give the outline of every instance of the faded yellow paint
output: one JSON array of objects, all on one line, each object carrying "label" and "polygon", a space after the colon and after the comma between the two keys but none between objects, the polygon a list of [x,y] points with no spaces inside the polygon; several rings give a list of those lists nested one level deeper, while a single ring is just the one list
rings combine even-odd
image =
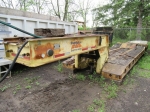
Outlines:
[{"label": "faded yellow paint", "polygon": [[[79,66],[79,64],[78,55],[84,53],[95,50],[99,50],[99,51],[101,58],[99,59],[98,60],[99,65],[97,65],[97,72],[99,72],[102,67],[101,67],[106,60],[108,56],[108,47],[109,43],[107,43],[108,41],[108,36],[106,35],[89,35],[91,36],[86,35],[85,36],[69,37],[62,37],[50,38],[34,39],[30,39],[28,40],[28,44],[23,48],[18,59],[17,58],[17,62],[25,65],[30,67],[34,67],[42,65],[62,59],[72,56],[76,55],[75,66],[77,69]],[[10,44],[5,44],[6,51],[12,49],[13,50],[13,54],[16,54],[19,48],[22,44],[16,45],[18,44],[14,44],[8,43]],[[14,55],[12,55],[12,53],[6,53],[6,58],[13,60],[14,59]],[[51,56],[49,56],[48,57],[47,52],[49,49],[53,51],[55,53]],[[99,46],[100,36],[102,37],[102,42]],[[28,53],[31,55],[29,56],[23,56],[21,55]],[[87,61],[86,59],[85,63]],[[85,64],[84,66],[86,66]]]},{"label": "faded yellow paint", "polygon": [[107,60],[108,58],[108,47],[103,47],[99,49],[100,58],[97,60],[96,72],[99,73],[100,73],[103,67],[103,66]]}]

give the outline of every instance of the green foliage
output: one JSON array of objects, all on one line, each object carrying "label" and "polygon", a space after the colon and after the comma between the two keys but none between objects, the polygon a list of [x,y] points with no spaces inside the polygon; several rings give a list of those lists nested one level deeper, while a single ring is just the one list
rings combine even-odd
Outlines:
[{"label": "green foliage", "polygon": [[14,90],[13,92],[13,96],[14,95],[18,92]]},{"label": "green foliage", "polygon": [[128,75],[124,78],[123,83],[123,85],[127,85],[129,82],[129,76]]},{"label": "green foliage", "polygon": [[55,68],[58,72],[62,72],[63,71],[63,67],[61,62],[59,61],[58,60],[58,64],[59,65],[55,66]]},{"label": "green foliage", "polygon": [[77,80],[79,80],[83,81],[87,78],[82,74],[77,74],[76,77]]},{"label": "green foliage", "polygon": [[7,91],[5,90],[11,87],[11,85],[9,84],[7,85],[5,85],[1,88],[0,89],[2,92]]},{"label": "green foliage", "polygon": [[17,84],[15,85],[15,89],[13,89],[13,95],[15,95],[20,89],[21,91],[21,85]]},{"label": "green foliage", "polygon": [[94,112],[95,108],[95,105],[93,104],[91,105],[89,105],[87,109],[88,111],[89,112]]},{"label": "green foliage", "polygon": [[[149,12],[150,6],[146,4],[149,4],[149,1],[141,1],[137,0],[133,1],[127,0],[109,0],[111,1],[107,4],[103,6],[100,5],[98,8],[96,8],[93,10],[96,14],[97,15],[95,19],[98,21],[101,21],[102,24],[107,25],[112,25],[116,27],[127,27],[131,26],[133,27],[137,27],[139,16],[142,17],[143,21],[142,19],[143,25],[141,26],[148,25],[145,23],[150,23],[148,20],[150,20],[149,16],[150,18]],[[139,15],[139,11],[141,11],[141,15]],[[111,12],[111,16],[110,14]]]},{"label": "green foliage", "polygon": [[101,76],[100,79],[100,83],[103,84],[104,84],[105,78],[106,77]]},{"label": "green foliage", "polygon": [[32,84],[36,81],[37,81],[40,76],[36,76],[38,77],[26,78],[24,78],[24,81],[25,79],[28,84]]},{"label": "green foliage", "polygon": [[105,112],[105,104],[104,100],[96,99],[94,99],[93,102],[93,104],[89,105],[87,109],[88,111],[89,112],[96,112],[94,111],[99,112]]},{"label": "green foliage", "polygon": [[139,68],[144,69],[150,70],[150,57],[147,53],[139,60],[138,65]]},{"label": "green foliage", "polygon": [[104,89],[108,94],[108,98],[116,98],[117,96],[118,87],[113,81],[111,84],[105,85]]},{"label": "green foliage", "polygon": [[148,49],[146,50],[150,51],[150,42],[148,42]]},{"label": "green foliage", "polygon": [[29,89],[33,86],[30,85],[25,86],[26,89]]},{"label": "green foliage", "polygon": [[20,90],[21,88],[22,87],[18,84],[16,84],[16,90]]},{"label": "green foliage", "polygon": [[102,99],[100,102],[100,107],[98,108],[98,112],[105,112],[105,103]]},{"label": "green foliage", "polygon": [[41,76],[35,76],[37,77],[25,78],[23,79],[27,82],[27,86],[25,86],[26,89],[30,89],[32,86],[30,85],[34,84],[38,86],[39,85],[41,84],[37,81],[40,77]]},{"label": "green foliage", "polygon": [[137,70],[137,66],[134,66],[130,71],[131,76],[132,75],[136,74]]},{"label": "green foliage", "polygon": [[92,75],[88,75],[89,80],[94,82],[102,84],[102,82],[103,84],[105,79],[102,75],[101,77],[99,76],[94,76],[94,74]]},{"label": "green foliage", "polygon": [[120,43],[127,42],[127,39],[123,39],[119,38],[115,37],[117,38],[113,38],[112,45],[117,44],[115,43]]},{"label": "green foliage", "polygon": [[100,106],[101,102],[102,101],[98,99],[94,99],[93,103],[96,105]]},{"label": "green foliage", "polygon": [[73,110],[70,112],[80,112],[80,110]]},{"label": "green foliage", "polygon": [[150,78],[150,71],[139,71],[138,74],[140,77],[149,78]]},{"label": "green foliage", "polygon": [[93,80],[94,76],[93,78],[93,75],[88,75],[88,78],[91,80]]},{"label": "green foliage", "polygon": [[136,36],[136,30],[129,30],[127,34],[128,41],[129,40],[135,40]]},{"label": "green foliage", "polygon": [[92,29],[90,27],[86,27],[85,29],[81,26],[78,26],[78,30],[88,30]]},{"label": "green foliage", "polygon": [[137,66],[138,72],[137,71],[138,76],[146,78],[150,78],[150,67],[149,69],[150,65],[150,58],[148,57],[150,57],[147,53],[141,58],[143,59],[140,59]]},{"label": "green foliage", "polygon": [[38,81],[34,83],[36,83],[36,85],[40,85],[40,83]]}]

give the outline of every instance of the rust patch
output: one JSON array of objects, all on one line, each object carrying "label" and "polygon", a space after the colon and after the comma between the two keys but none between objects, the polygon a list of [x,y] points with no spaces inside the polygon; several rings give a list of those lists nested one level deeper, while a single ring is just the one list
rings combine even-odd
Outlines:
[{"label": "rust patch", "polygon": [[58,53],[62,50],[58,49],[55,49],[54,52],[54,54],[60,54]]},{"label": "rust patch", "polygon": [[42,56],[41,55],[37,55],[36,54],[35,59],[42,59]]},{"label": "rust patch", "polygon": [[106,36],[106,44],[109,44],[109,36]]},{"label": "rust patch", "polygon": [[98,39],[95,40],[95,45],[98,46]]},{"label": "rust patch", "polygon": [[32,59],[32,49],[30,47],[30,56]]},{"label": "rust patch", "polygon": [[[28,60],[30,60],[30,56],[22,56],[21,58]],[[11,55],[15,57],[17,55],[15,53],[11,53]],[[19,58],[20,58],[20,57],[19,56]]]},{"label": "rust patch", "polygon": [[98,50],[100,51],[98,52],[103,53],[105,49],[105,48],[102,48]]},{"label": "rust patch", "polygon": [[45,57],[47,57],[47,54],[46,53],[48,49],[52,49],[53,51],[54,47],[53,44],[48,43],[45,45],[37,45],[37,43],[34,47],[35,55],[34,59],[42,59],[42,54],[45,54]]}]

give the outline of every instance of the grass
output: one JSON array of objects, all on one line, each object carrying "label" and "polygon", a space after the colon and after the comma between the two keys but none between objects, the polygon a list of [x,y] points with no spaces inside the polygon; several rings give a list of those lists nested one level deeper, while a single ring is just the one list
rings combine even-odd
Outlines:
[{"label": "grass", "polygon": [[36,83],[36,85],[40,85],[40,83],[38,81],[34,83]]},{"label": "grass", "polygon": [[21,88],[22,87],[18,84],[16,84],[16,90],[20,90]]},{"label": "grass", "polygon": [[92,104],[88,106],[87,111],[90,112],[105,112],[105,104],[104,100],[96,99],[94,99]]},{"label": "grass", "polygon": [[129,78],[128,73],[127,75],[123,80],[123,85],[127,85],[129,82]]},{"label": "grass", "polygon": [[13,89],[13,95],[15,95],[20,89],[21,91],[21,85],[17,84],[15,85],[15,89]]},{"label": "grass", "polygon": [[63,67],[61,62],[59,61],[58,60],[58,65],[54,67],[58,72],[62,72],[63,71]]},{"label": "grass", "polygon": [[17,74],[21,73],[27,69],[21,69],[23,70],[19,70],[11,73],[16,74]]},{"label": "grass", "polygon": [[[37,80],[41,77],[39,76],[30,78],[25,78],[23,79],[27,82],[27,86],[25,86],[26,89],[30,89],[32,87],[31,84],[35,83],[36,85],[40,85],[40,84]],[[21,85],[20,84],[16,84],[15,86],[14,84],[13,92],[12,92],[14,96],[20,89],[21,91]],[[0,89],[2,92],[6,91],[7,89],[11,87],[11,85],[9,84],[7,85],[5,85],[2,87]]]},{"label": "grass", "polygon": [[130,71],[130,75],[132,76],[136,74],[137,72],[137,66],[135,64],[132,69]]},{"label": "grass", "polygon": [[[30,85],[35,83],[35,85],[39,85],[41,84],[37,81],[40,77],[41,76],[38,76],[29,78],[28,77],[24,78],[24,79],[27,84],[26,86],[26,83],[24,88],[29,89],[33,87]],[[13,95],[17,94],[18,91],[21,90],[21,85],[17,84],[16,84],[14,89],[13,90]]]},{"label": "grass", "polygon": [[[146,52],[142,58],[138,61],[137,66],[136,68],[138,72],[137,71],[138,76],[146,78],[150,78],[150,55]],[[150,50],[150,41],[149,44],[148,50]]]},{"label": "grass", "polygon": [[13,92],[13,96],[14,95],[18,92],[14,90]]},{"label": "grass", "polygon": [[30,85],[34,84],[38,86],[39,85],[41,84],[37,81],[40,77],[41,76],[39,76],[35,77],[27,78],[27,77],[23,79],[27,82],[27,85],[24,87],[27,89],[29,89],[33,87]]},{"label": "grass", "polygon": [[138,76],[146,78],[150,78],[150,71],[144,70],[138,72]]},{"label": "grass", "polygon": [[2,92],[7,91],[5,90],[11,87],[11,85],[9,84],[7,85],[5,85],[1,88],[0,89]]},{"label": "grass", "polygon": [[150,42],[148,42],[148,47],[147,51],[149,51],[145,53],[143,57],[139,60],[137,64],[138,64],[136,68],[137,68],[138,72],[137,71],[138,76],[146,78],[150,78],[150,55],[148,53],[150,50]]},{"label": "grass", "polygon": [[113,81],[111,84],[107,84],[106,86],[106,83],[104,89],[108,94],[107,98],[110,98],[108,99],[112,98],[116,98],[117,96],[118,87]]},{"label": "grass", "polygon": [[70,111],[72,112],[80,112],[80,110],[75,110],[77,109]]},{"label": "grass", "polygon": [[148,53],[144,53],[146,54],[140,59],[138,63],[138,67],[142,69],[150,70],[150,55],[149,57]]},{"label": "grass", "polygon": [[25,86],[26,89],[29,89],[33,86],[30,85]]},{"label": "grass", "polygon": [[95,110],[95,106],[96,105],[92,104],[90,105],[89,105],[87,109],[88,111],[89,112],[94,112]]},{"label": "grass", "polygon": [[146,50],[150,50],[150,42],[148,42],[148,49]]},{"label": "grass", "polygon": [[32,84],[40,78],[40,76],[36,76],[38,77],[26,78],[23,79],[29,84]]},{"label": "grass", "polygon": [[105,112],[105,103],[102,99],[100,102],[100,107],[98,108],[98,112]]},{"label": "grass", "polygon": [[88,79],[93,82],[100,83],[98,84],[103,84],[105,80],[106,79],[102,76],[94,76],[94,74],[90,75],[88,75]]},{"label": "grass", "polygon": [[83,81],[87,78],[82,74],[77,74],[76,77],[77,80],[79,80]]}]

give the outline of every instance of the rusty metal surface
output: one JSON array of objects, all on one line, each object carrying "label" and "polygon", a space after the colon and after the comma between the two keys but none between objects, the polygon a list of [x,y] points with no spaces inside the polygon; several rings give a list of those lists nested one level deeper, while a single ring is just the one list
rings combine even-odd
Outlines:
[{"label": "rusty metal surface", "polygon": [[113,46],[113,47],[109,52],[109,57],[107,61],[104,65],[102,71],[102,75],[107,78],[115,80],[122,80],[123,78],[134,65],[139,59],[143,54],[145,50],[145,47],[134,43],[122,43],[124,44],[119,44],[115,46]]},{"label": "rusty metal surface", "polygon": [[39,35],[37,36],[51,37],[52,38],[53,37],[64,36],[65,34],[65,29],[61,29],[47,28],[35,28],[34,30],[34,34]]},{"label": "rusty metal surface", "polygon": [[68,60],[63,61],[62,63],[66,65],[72,65],[75,61],[75,57],[73,55],[72,57],[67,59]]},{"label": "rusty metal surface", "polygon": [[64,68],[67,68],[72,70],[75,69],[75,57],[73,55],[72,57],[67,59],[68,60],[63,61],[62,64]]},{"label": "rusty metal surface", "polygon": [[121,44],[122,43],[118,43],[114,45],[110,48],[109,47],[110,52],[112,50],[116,50],[114,49],[120,48]]},{"label": "rusty metal surface", "polygon": [[126,67],[127,66],[124,66],[117,64],[105,63],[104,68],[103,66],[102,72],[105,72],[110,74],[121,75],[124,71]]},{"label": "rusty metal surface", "polygon": [[[130,57],[134,57],[137,56],[143,50],[144,47],[143,46],[137,46],[136,49],[133,50],[133,51],[129,51],[126,55],[130,56]],[[133,52],[134,51],[134,52]]]},{"label": "rusty metal surface", "polygon": [[[49,38],[31,39],[27,39],[28,43],[22,50],[17,61],[18,63],[23,64],[30,67],[34,67],[42,65],[48,63],[52,62],[69,57],[80,54],[95,50],[100,49],[104,47],[107,47],[108,49],[109,44],[107,40],[108,36],[106,35],[95,35],[91,34],[93,35],[82,35],[63,37]],[[6,52],[6,58],[12,60],[13,60],[19,49],[22,44],[19,39],[20,38],[15,38],[17,39],[9,42],[11,43],[8,43],[7,42],[10,40],[7,40],[3,41],[8,44],[4,44],[6,49],[6,51],[13,51],[11,52]],[[101,44],[99,44],[100,40],[100,36],[102,40]],[[48,51],[52,52],[51,53],[49,56]],[[15,45],[13,41],[15,41],[16,44]]]}]

